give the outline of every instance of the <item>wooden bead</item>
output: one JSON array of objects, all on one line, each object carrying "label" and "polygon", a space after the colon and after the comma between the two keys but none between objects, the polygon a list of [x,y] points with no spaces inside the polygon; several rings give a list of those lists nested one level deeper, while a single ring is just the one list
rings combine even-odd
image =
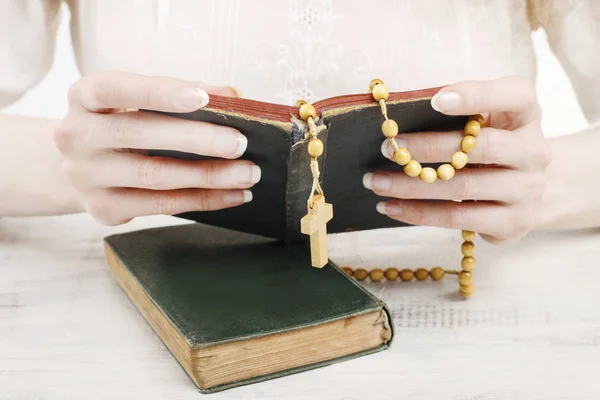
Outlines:
[{"label": "wooden bead", "polygon": [[451,164],[456,170],[461,169],[466,166],[466,165],[468,161],[468,155],[465,153],[461,151],[454,153],[451,160]]},{"label": "wooden bead", "polygon": [[464,241],[461,247],[462,254],[466,257],[471,257],[474,255],[474,251],[475,247],[473,242],[469,241]]},{"label": "wooden bead", "polygon": [[464,130],[464,134],[476,137],[479,135],[481,127],[478,121],[474,120],[471,120],[466,123]]},{"label": "wooden bead", "polygon": [[423,268],[416,269],[415,276],[418,281],[422,281],[426,280],[429,276],[429,272],[428,270]]},{"label": "wooden bead", "polygon": [[308,120],[309,117],[315,118],[316,116],[316,111],[313,105],[309,104],[310,103],[305,103],[300,106],[299,113],[300,117],[304,120]]},{"label": "wooden bead", "polygon": [[459,274],[459,281],[461,285],[469,285],[473,283],[473,280],[472,273],[467,271],[461,271]]},{"label": "wooden bead", "polygon": [[463,153],[468,153],[475,149],[476,145],[476,141],[475,137],[471,136],[466,136],[461,140],[460,147]]},{"label": "wooden bead", "polygon": [[389,92],[385,84],[381,83],[378,83],[373,87],[372,94],[375,100],[378,101],[382,100],[387,100],[389,96]]},{"label": "wooden bead", "polygon": [[463,297],[464,296],[466,298],[471,297],[475,292],[476,288],[474,284],[469,284],[471,285],[460,285],[460,291]]},{"label": "wooden bead", "polygon": [[308,144],[308,151],[311,156],[315,158],[321,156],[323,152],[324,148],[323,142],[319,139],[311,139]]},{"label": "wooden bead", "polygon": [[436,181],[437,179],[437,173],[433,168],[429,167],[425,167],[424,169],[423,167],[419,175],[419,176],[422,181],[426,183],[432,183]]},{"label": "wooden bead", "polygon": [[470,257],[463,257],[462,261],[461,262],[461,266],[464,271],[471,272],[475,267],[475,260],[473,257],[469,256]]},{"label": "wooden bead", "polygon": [[480,125],[480,127],[484,127],[485,125],[485,121],[484,117],[480,114],[477,114],[469,117],[469,121],[477,121]]},{"label": "wooden bead", "polygon": [[475,237],[475,232],[466,230],[462,230],[462,238],[466,241],[473,241]]},{"label": "wooden bead", "polygon": [[371,280],[375,282],[381,281],[384,277],[384,273],[382,269],[377,268],[372,270],[371,270],[369,274]]},{"label": "wooden bead", "polygon": [[437,175],[440,179],[445,181],[449,180],[453,178],[455,174],[455,170],[453,166],[449,164],[443,164],[437,168]]},{"label": "wooden bead", "polygon": [[390,281],[394,281],[398,278],[399,274],[399,273],[398,269],[391,267],[386,269],[385,274],[386,279]]},{"label": "wooden bead", "polygon": [[402,269],[400,272],[400,279],[403,281],[411,281],[414,277],[414,273],[412,270],[408,269]]},{"label": "wooden bead", "polygon": [[383,133],[386,138],[393,138],[397,136],[399,129],[397,123],[393,120],[389,119],[384,121],[382,124],[381,129]]},{"label": "wooden bead", "polygon": [[411,157],[410,153],[407,149],[403,148],[399,148],[394,154],[394,159],[396,163],[402,166],[406,165],[411,161]]},{"label": "wooden bead", "polygon": [[342,270],[349,276],[353,276],[354,272],[352,268],[348,267],[342,267]]},{"label": "wooden bead", "polygon": [[408,162],[404,168],[404,170],[405,174],[411,177],[416,177],[420,175],[422,168],[419,162],[415,160],[412,160]]},{"label": "wooden bead", "polygon": [[384,84],[384,82],[380,79],[376,78],[376,79],[371,80],[369,84],[369,91],[372,92],[374,87],[378,84]]},{"label": "wooden bead", "polygon": [[358,281],[362,281],[366,279],[369,275],[368,271],[364,269],[359,268],[354,271],[354,276]]},{"label": "wooden bead", "polygon": [[438,281],[444,278],[446,272],[445,271],[442,267],[433,267],[435,268],[431,269],[430,274],[431,278],[435,281]]}]

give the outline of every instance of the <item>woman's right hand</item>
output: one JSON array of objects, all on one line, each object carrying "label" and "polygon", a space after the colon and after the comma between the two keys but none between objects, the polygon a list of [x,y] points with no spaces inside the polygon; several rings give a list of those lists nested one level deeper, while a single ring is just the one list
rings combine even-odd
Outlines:
[{"label": "woman's right hand", "polygon": [[[213,87],[200,83],[161,77],[151,77],[116,71],[112,71],[84,77],[74,84],[69,91],[69,112],[55,132],[55,144],[62,154],[63,171],[80,196],[84,209],[100,222],[110,225],[122,224],[137,216],[161,214],[171,215],[191,211],[215,210],[240,205],[253,199],[249,189],[260,179],[261,169],[249,161],[235,160],[243,154],[247,146],[247,139],[236,129],[203,122],[189,121],[155,113],[136,111],[141,109],[171,112],[191,112],[208,104],[208,93],[234,97],[234,91],[226,87]],[[210,160],[186,160],[148,156],[146,151],[151,149],[172,150],[214,157]]]}]

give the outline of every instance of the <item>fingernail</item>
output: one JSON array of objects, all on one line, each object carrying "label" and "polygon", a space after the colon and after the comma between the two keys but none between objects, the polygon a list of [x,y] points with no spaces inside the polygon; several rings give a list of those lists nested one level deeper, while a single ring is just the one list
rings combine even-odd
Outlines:
[{"label": "fingernail", "polygon": [[225,192],[223,199],[226,205],[238,205],[243,203],[247,203],[252,201],[253,196],[251,190],[244,190],[242,191],[231,191]]},{"label": "fingernail", "polygon": [[389,202],[387,203],[386,204],[386,213],[388,216],[397,217],[401,215],[402,215],[403,211],[402,207],[400,205],[395,202]]},{"label": "fingernail", "polygon": [[[394,151],[392,145],[391,145],[389,140],[386,140],[382,143],[381,148],[381,152],[383,156],[389,159],[393,159]],[[402,139],[397,136],[395,139],[397,145],[401,148],[406,148],[406,142]]]},{"label": "fingernail", "polygon": [[431,100],[431,105],[433,109],[439,112],[449,112],[458,109],[462,105],[462,101],[461,97],[458,93],[454,92],[446,91],[439,91]]},{"label": "fingernail", "polygon": [[218,132],[215,141],[215,151],[220,154],[226,157],[238,157],[242,155],[246,150],[248,142],[246,137],[243,134],[235,133],[231,132]]},{"label": "fingernail", "polygon": [[370,190],[372,190],[371,180],[372,180],[373,173],[367,173],[363,176],[363,180],[362,182],[364,187]]},{"label": "fingernail", "polygon": [[230,90],[232,93],[234,97],[241,97],[241,91],[239,89],[232,86],[227,86]]},{"label": "fingernail", "polygon": [[177,100],[177,105],[183,108],[193,110],[201,108],[205,106],[209,103],[209,95],[203,90],[199,88],[195,87],[186,87],[181,90],[179,96]]},{"label": "fingernail", "polygon": [[259,166],[253,165],[239,165],[232,168],[231,173],[233,179],[239,183],[244,184],[255,184],[260,180],[261,176],[261,170]]},{"label": "fingernail", "polygon": [[390,189],[391,185],[391,179],[388,175],[384,174],[374,173],[368,173],[363,176],[363,185],[368,189],[381,192],[384,192]]},{"label": "fingernail", "polygon": [[395,203],[385,202],[379,202],[376,206],[376,210],[381,214],[396,217],[400,216],[402,213],[402,209],[399,205]]},{"label": "fingernail", "polygon": [[378,204],[377,202],[376,208],[377,212],[384,215],[387,215],[386,206],[386,202],[379,202]]}]

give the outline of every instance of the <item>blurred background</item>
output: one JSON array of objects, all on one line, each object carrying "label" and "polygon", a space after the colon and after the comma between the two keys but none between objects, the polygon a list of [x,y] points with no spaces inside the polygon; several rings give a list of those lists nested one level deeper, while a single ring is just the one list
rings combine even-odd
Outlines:
[{"label": "blurred background", "polygon": [[[533,33],[533,40],[537,57],[537,85],[539,100],[543,110],[543,128],[546,136],[553,136],[576,132],[588,126],[581,111],[568,78],[547,43],[545,34],[541,29]],[[1,110],[2,113],[36,116],[61,119],[67,110],[67,103],[66,94],[71,84],[78,79],[79,75],[72,51],[69,24],[70,16],[68,8],[63,4],[53,67],[47,76],[38,86],[17,102],[12,105]]]}]

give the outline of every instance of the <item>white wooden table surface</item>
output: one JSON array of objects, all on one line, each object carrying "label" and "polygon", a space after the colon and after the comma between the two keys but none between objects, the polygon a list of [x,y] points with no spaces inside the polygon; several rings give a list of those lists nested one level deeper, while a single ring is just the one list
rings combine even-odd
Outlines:
[{"label": "white wooden table surface", "polygon": [[[210,399],[272,398],[312,399],[600,399],[600,230],[562,233],[536,233],[519,242],[501,247],[477,242],[476,294],[469,302],[458,299],[456,281],[372,284],[366,286],[386,301],[395,314],[396,336],[392,349],[374,355],[299,374],[210,395]],[[111,233],[182,222],[168,217],[145,218],[117,228],[102,227],[83,214],[77,216],[22,219],[0,219],[0,399],[195,399],[203,397],[111,277],[103,259],[101,238]],[[454,266],[460,262],[460,233],[427,228],[408,228],[330,237],[332,260],[357,266]]]}]

